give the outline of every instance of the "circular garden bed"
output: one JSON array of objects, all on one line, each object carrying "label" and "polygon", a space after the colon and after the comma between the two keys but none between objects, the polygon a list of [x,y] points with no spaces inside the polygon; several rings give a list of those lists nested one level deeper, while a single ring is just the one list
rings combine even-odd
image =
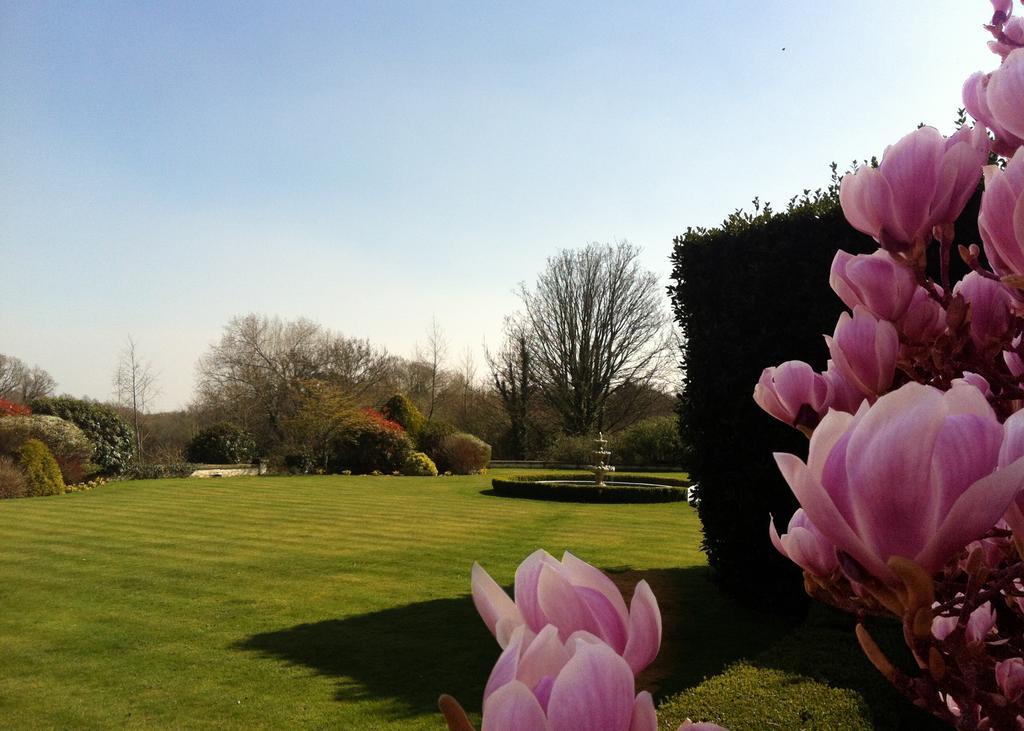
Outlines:
[{"label": "circular garden bed", "polygon": [[599,487],[595,485],[593,475],[588,473],[575,474],[555,474],[517,475],[492,479],[493,492],[501,496],[574,502],[625,503],[645,503],[685,501],[690,483],[684,479],[657,477],[638,474],[615,473],[606,485]]}]

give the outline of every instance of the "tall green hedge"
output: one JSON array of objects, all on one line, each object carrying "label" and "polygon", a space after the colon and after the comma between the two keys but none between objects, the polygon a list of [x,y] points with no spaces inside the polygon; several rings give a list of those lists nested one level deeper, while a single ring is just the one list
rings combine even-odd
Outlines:
[{"label": "tall green hedge", "polygon": [[[843,306],[828,284],[830,264],[839,247],[851,253],[869,253],[877,249],[873,241],[847,225],[838,203],[835,185],[826,190],[793,201],[784,212],[735,213],[716,229],[689,229],[674,241],[671,295],[676,319],[684,334],[681,365],[686,375],[686,388],[680,399],[680,429],[686,445],[690,477],[698,486],[700,516],[704,527],[704,549],[721,582],[742,598],[777,605],[803,601],[799,572],[770,546],[767,531],[770,512],[783,527],[797,505],[774,463],[772,452],[790,452],[806,458],[807,439],[759,410],[751,394],[763,368],[798,358],[824,370],[828,352],[821,335],[831,334]],[[958,226],[958,243],[978,242],[976,219],[979,196],[975,196]]]}]

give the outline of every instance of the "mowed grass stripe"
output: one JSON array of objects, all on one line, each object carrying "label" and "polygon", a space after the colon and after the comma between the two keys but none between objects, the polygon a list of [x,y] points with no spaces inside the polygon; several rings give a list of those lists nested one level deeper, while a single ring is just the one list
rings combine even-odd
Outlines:
[{"label": "mowed grass stripe", "polygon": [[253,728],[440,729],[433,701],[441,691],[457,692],[473,710],[497,650],[468,600],[470,561],[479,559],[499,581],[509,581],[519,560],[537,548],[569,549],[602,567],[667,569],[702,566],[696,514],[686,505],[582,505],[506,499],[487,495],[489,476],[464,478],[324,477],[154,481],[108,485],[86,493],[0,503],[0,646],[6,649],[0,672],[0,710],[5,728]]}]

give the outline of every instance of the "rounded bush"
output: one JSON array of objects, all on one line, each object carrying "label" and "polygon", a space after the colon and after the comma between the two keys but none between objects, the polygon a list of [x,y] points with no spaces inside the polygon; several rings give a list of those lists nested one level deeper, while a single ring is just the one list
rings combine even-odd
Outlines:
[{"label": "rounded bush", "polygon": [[365,410],[362,418],[335,440],[328,466],[328,471],[336,473],[346,469],[358,474],[362,474],[378,472],[387,474],[401,469],[405,463],[408,456],[413,450],[413,445],[404,429],[395,422],[388,420],[374,410]]},{"label": "rounded bush", "polygon": [[613,435],[609,447],[613,454],[612,463],[616,464],[646,466],[678,466],[682,464],[683,447],[680,435],[678,417],[673,415],[645,419]]},{"label": "rounded bush", "polygon": [[444,456],[439,449],[444,439],[459,432],[458,428],[448,422],[440,421],[430,421],[423,426],[416,439],[418,449],[428,455],[435,463],[442,472],[451,468],[444,461]]},{"label": "rounded bush", "polygon": [[395,394],[380,409],[381,414],[387,419],[395,422],[402,426],[410,436],[415,440],[426,424],[426,419],[412,401],[402,394]]},{"label": "rounded bush", "polygon": [[131,465],[134,452],[132,430],[124,420],[111,408],[98,403],[64,396],[57,398],[48,398],[33,400],[30,405],[34,413],[56,416],[71,422],[80,428],[93,446],[90,461],[98,465],[104,474],[113,475],[122,473]]},{"label": "rounded bush", "polygon": [[444,438],[440,444],[439,451],[447,468],[456,474],[461,474],[465,475],[478,473],[487,468],[490,461],[491,453],[491,446],[475,436],[467,433],[456,433]]},{"label": "rounded bush", "polygon": [[19,449],[19,465],[25,474],[28,487],[28,494],[32,496],[58,495],[63,494],[65,486],[57,463],[47,446],[42,441],[30,437]]},{"label": "rounded bush", "polygon": [[421,452],[411,452],[407,458],[405,463],[401,471],[403,475],[412,476],[428,476],[435,477],[439,474],[437,468],[433,461],[425,454]]},{"label": "rounded bush", "polygon": [[249,463],[253,459],[256,448],[254,440],[246,430],[232,423],[221,422],[200,431],[186,446],[186,458],[189,463],[218,464],[230,464]]},{"label": "rounded bush", "polygon": [[27,497],[28,493],[28,482],[25,474],[14,460],[6,456],[0,456],[0,499]]},{"label": "rounded bush", "polygon": [[19,448],[30,438],[38,439],[46,445],[57,462],[65,483],[74,483],[82,481],[88,470],[88,461],[93,452],[93,446],[83,431],[70,421],[55,416],[34,414],[26,416],[10,416],[0,417],[0,455],[15,456]]},{"label": "rounded bush", "polygon": [[[492,479],[492,490],[500,496],[570,502],[625,503],[679,502],[687,500],[688,481],[679,479],[627,474],[618,474],[605,478],[623,482],[648,483],[643,485],[607,485],[600,487],[593,483],[595,477],[591,474],[562,474],[517,475],[509,477]],[[569,484],[569,482],[586,482],[591,484]]]}]

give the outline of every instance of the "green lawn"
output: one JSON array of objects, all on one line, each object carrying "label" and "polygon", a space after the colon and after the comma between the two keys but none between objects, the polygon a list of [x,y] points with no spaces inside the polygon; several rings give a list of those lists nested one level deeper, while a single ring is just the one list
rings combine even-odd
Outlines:
[{"label": "green lawn", "polygon": [[[207,727],[228,728],[441,729],[434,702],[440,692],[450,692],[478,713],[483,685],[499,650],[474,611],[468,595],[470,564],[479,559],[499,582],[510,583],[517,563],[538,546],[557,554],[566,549],[612,573],[625,587],[647,577],[660,600],[667,620],[664,653],[639,683],[663,696],[692,687],[737,659],[759,656],[790,629],[786,622],[734,606],[713,589],[699,547],[700,531],[695,511],[684,503],[641,505],[588,505],[502,498],[486,494],[490,476],[438,478],[354,477],[237,478],[218,480],[165,480],[111,484],[86,493],[0,502],[0,726],[11,728]],[[700,697],[683,696],[675,709],[703,708]]]}]

